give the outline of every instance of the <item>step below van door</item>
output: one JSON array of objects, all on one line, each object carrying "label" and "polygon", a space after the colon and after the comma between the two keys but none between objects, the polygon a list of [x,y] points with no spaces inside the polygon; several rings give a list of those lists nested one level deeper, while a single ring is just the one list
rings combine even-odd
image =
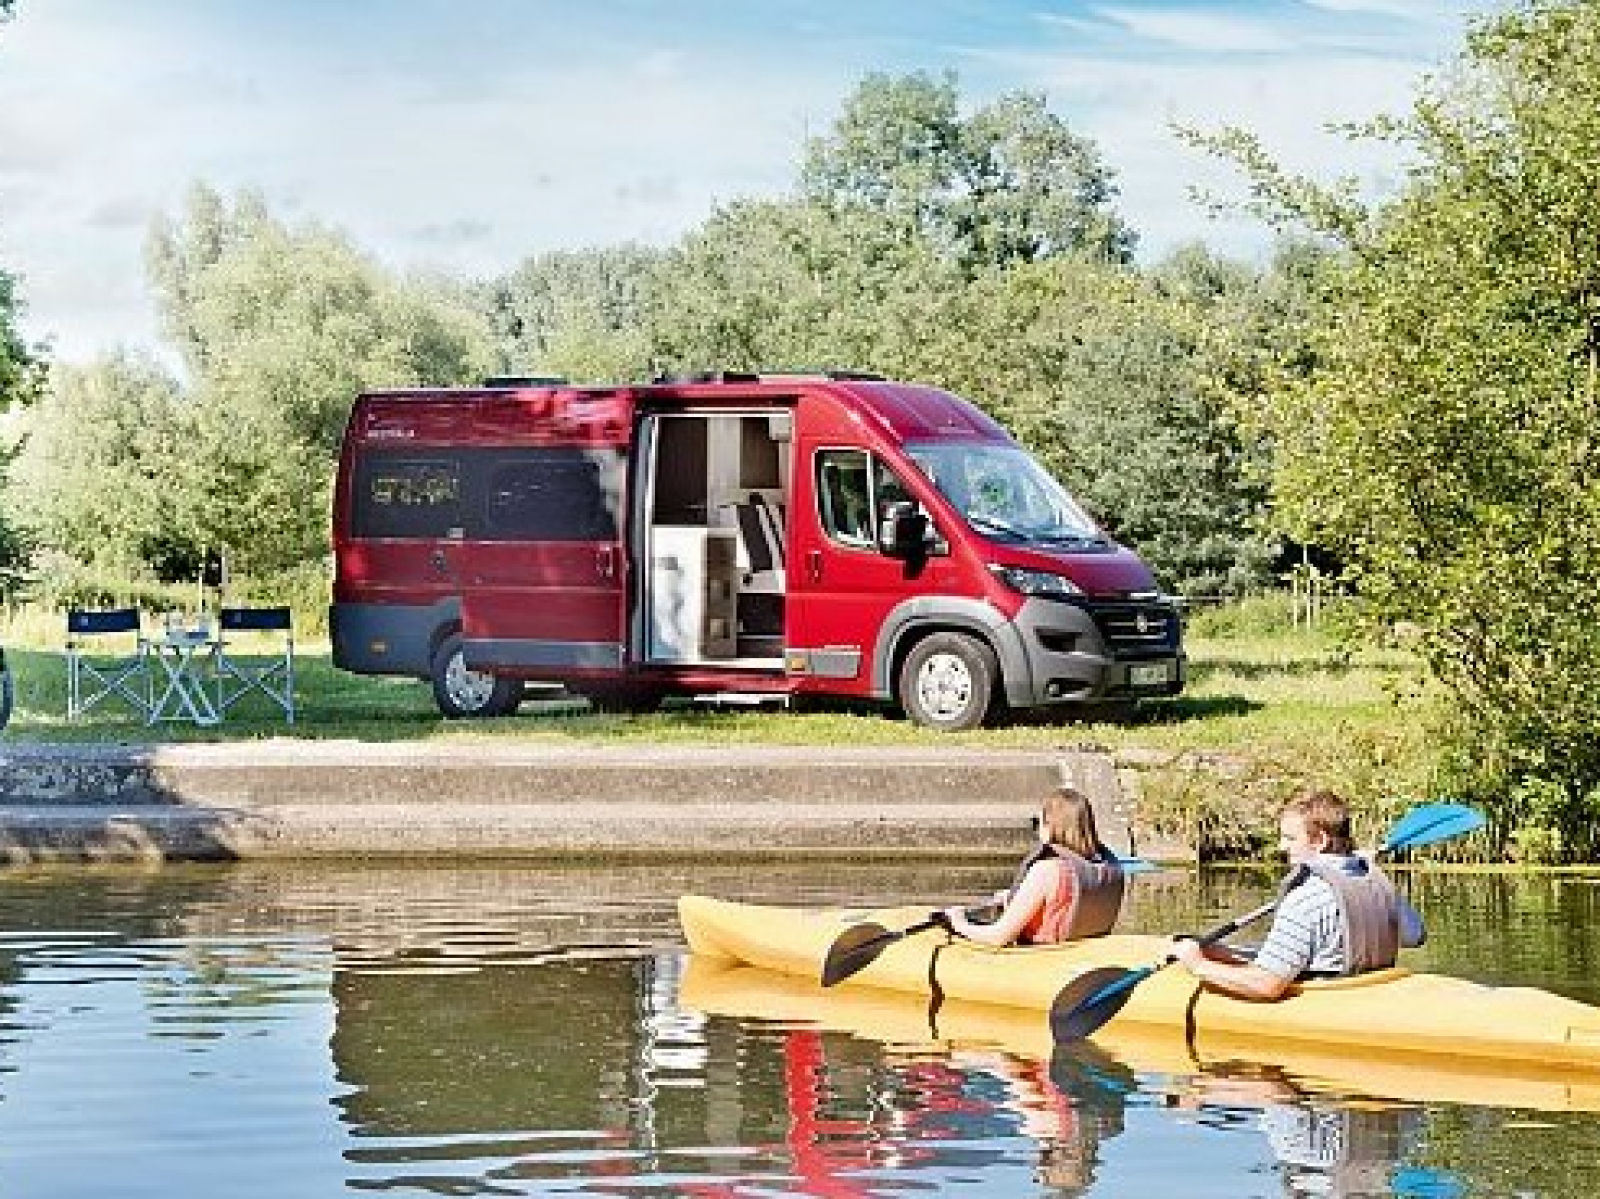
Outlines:
[{"label": "step below van door", "polygon": [[472,668],[550,679],[621,670],[625,654],[627,558],[623,542],[626,523],[623,514],[624,452],[616,447],[538,446],[499,451],[486,466],[483,489],[486,516],[481,536],[473,542],[462,608],[465,661]]}]

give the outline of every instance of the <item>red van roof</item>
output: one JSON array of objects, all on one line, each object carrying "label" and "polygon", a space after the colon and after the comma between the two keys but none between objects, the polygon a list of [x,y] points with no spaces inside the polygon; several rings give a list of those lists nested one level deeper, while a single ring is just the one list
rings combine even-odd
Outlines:
[{"label": "red van roof", "polygon": [[936,388],[918,384],[896,383],[850,383],[837,386],[868,402],[864,404],[898,440],[911,441],[966,436],[979,440],[1010,440],[1009,435],[1001,425],[968,401]]},{"label": "red van roof", "polygon": [[396,389],[370,392],[361,397],[358,433],[364,440],[407,439],[477,440],[506,418],[521,423],[530,415],[565,423],[580,415],[615,436],[633,404],[737,404],[741,401],[797,399],[804,394],[824,394],[875,423],[895,442],[967,436],[975,440],[1011,440],[1004,428],[970,402],[931,386],[849,377],[783,375],[736,375],[655,383],[575,385],[537,379],[490,387]]}]

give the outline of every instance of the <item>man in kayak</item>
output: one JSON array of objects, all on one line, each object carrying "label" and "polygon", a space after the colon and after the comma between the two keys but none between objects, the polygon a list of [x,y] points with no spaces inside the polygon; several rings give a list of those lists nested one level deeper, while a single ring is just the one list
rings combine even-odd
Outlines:
[{"label": "man in kayak", "polygon": [[1030,855],[1010,893],[996,896],[1005,903],[998,918],[993,923],[975,923],[960,906],[944,909],[943,921],[957,936],[1000,947],[1014,943],[1045,944],[1105,934],[1111,930],[1120,911],[1124,886],[1123,873],[1114,855],[1100,842],[1090,801],[1076,789],[1063,787],[1045,797],[1037,824],[1041,845]]},{"label": "man in kayak", "polygon": [[1191,938],[1178,939],[1173,950],[1176,960],[1202,981],[1226,993],[1252,999],[1277,1000],[1297,979],[1351,975],[1393,966],[1400,947],[1420,945],[1425,935],[1421,918],[1367,856],[1355,852],[1347,803],[1330,791],[1315,791],[1288,803],[1280,819],[1280,845],[1287,853],[1291,867],[1280,891],[1281,898],[1267,938],[1249,960],[1221,946],[1206,948]]}]

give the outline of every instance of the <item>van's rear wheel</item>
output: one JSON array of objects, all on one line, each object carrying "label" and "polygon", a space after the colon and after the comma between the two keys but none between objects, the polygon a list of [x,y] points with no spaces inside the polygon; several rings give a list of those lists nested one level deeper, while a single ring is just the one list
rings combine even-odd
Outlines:
[{"label": "van's rear wheel", "polygon": [[960,633],[942,632],[929,635],[916,645],[906,657],[899,678],[899,701],[911,719],[920,725],[943,731],[961,731],[981,726],[999,711],[998,693],[999,671],[995,652],[982,640]]},{"label": "van's rear wheel", "polygon": [[497,717],[512,714],[521,702],[522,686],[520,680],[503,678],[468,668],[464,661],[460,633],[452,633],[443,640],[435,651],[430,667],[432,687],[437,706],[447,718]]}]

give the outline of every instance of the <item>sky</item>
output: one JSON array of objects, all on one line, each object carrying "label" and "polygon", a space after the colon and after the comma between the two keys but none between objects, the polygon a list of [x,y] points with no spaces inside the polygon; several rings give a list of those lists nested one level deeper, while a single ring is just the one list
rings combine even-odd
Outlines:
[{"label": "sky", "polygon": [[825,134],[865,74],[954,71],[968,108],[1015,90],[1042,91],[1052,111],[1097,145],[1119,186],[1118,210],[1140,235],[1144,259],[1198,239],[1223,252],[1258,258],[1271,242],[1268,232],[1245,218],[1215,219],[1190,196],[1194,188],[1238,197],[1238,177],[1175,138],[1171,125],[1251,128],[1285,166],[1323,179],[1354,175],[1372,195],[1394,189],[1404,165],[1391,148],[1352,143],[1329,125],[1409,109],[1421,78],[1449,67],[1475,8],[1454,0],[577,0],[17,0],[14,19],[0,28],[0,267],[20,276],[24,334],[78,363],[119,347],[163,353],[142,260],[151,220],[179,214],[191,185],[261,192],[277,217],[332,225],[395,269],[441,270],[463,277],[494,276],[543,251],[635,241],[666,246],[733,199],[781,196],[792,189],[806,138]]}]

